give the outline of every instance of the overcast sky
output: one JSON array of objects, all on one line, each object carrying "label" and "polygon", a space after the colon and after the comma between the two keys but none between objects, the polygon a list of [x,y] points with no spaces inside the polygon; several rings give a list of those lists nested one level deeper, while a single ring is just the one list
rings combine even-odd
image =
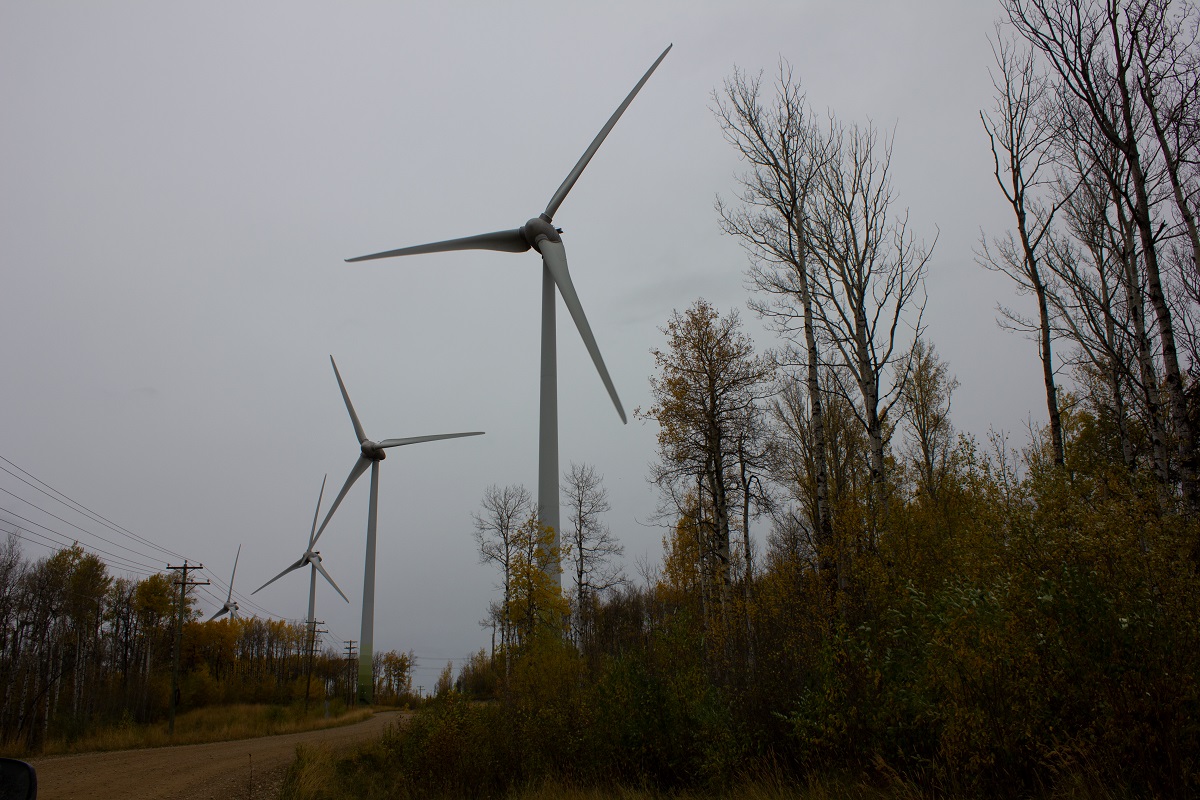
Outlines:
[{"label": "overcast sky", "polygon": [[[737,67],[772,72],[781,56],[792,63],[816,109],[895,130],[893,182],[918,237],[937,244],[928,275],[928,334],[961,382],[952,413],[959,429],[983,436],[990,426],[1015,432],[1045,416],[1034,345],[995,326],[995,304],[1028,307],[1004,281],[974,264],[979,233],[1000,234],[1009,224],[977,113],[991,103],[989,35],[998,10],[992,2],[700,2],[516,3],[41,3],[0,0],[0,345],[0,456],[123,527],[204,565],[215,586],[201,597],[206,616],[220,606],[238,543],[244,545],[235,588],[246,595],[302,554],[323,475],[336,492],[359,453],[328,359],[333,353],[370,438],[484,429],[488,435],[395,449],[382,466],[375,649],[414,650],[421,664],[416,683],[430,689],[441,666],[489,643],[478,623],[495,593],[497,574],[478,564],[470,518],[488,484],[536,486],[540,261],[535,253],[467,252],[347,265],[344,257],[517,226],[538,213],[619,101],[669,42],[675,47],[621,120],[557,214],[582,302],[626,409],[649,405],[650,354],[669,315],[703,296],[723,312],[738,308],[760,347],[775,344],[746,308],[745,255],[718,227],[713,198],[733,193],[739,164],[711,114],[711,93]],[[560,462],[591,462],[603,475],[614,506],[606,521],[625,545],[629,564],[659,558],[661,531],[651,523],[657,495],[644,476],[654,456],[655,427],[636,420],[622,426],[564,308],[559,304]],[[334,646],[358,637],[368,480],[356,485],[320,542],[325,564],[353,603],[320,586],[316,605]],[[0,516],[50,536],[12,512],[140,564],[162,569],[169,557],[71,513],[2,471]],[[298,571],[253,597],[261,613],[304,617],[308,576]],[[131,550],[121,550],[35,510],[19,496]],[[23,542],[28,557],[43,557],[47,548]]]}]

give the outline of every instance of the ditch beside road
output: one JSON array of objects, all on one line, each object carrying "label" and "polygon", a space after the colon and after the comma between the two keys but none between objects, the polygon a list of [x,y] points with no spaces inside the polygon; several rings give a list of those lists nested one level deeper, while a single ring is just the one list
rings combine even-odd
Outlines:
[{"label": "ditch beside road", "polygon": [[122,798],[126,800],[235,800],[239,798],[275,799],[288,766],[294,761],[297,745],[326,746],[337,750],[381,735],[386,727],[405,718],[402,711],[379,712],[361,723],[300,733],[204,744],[48,757],[30,760],[37,770],[39,800],[92,800],[96,798]]}]

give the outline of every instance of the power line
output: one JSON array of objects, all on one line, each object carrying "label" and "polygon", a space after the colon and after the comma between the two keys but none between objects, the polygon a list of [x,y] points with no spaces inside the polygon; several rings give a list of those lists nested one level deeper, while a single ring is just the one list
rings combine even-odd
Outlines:
[{"label": "power line", "polygon": [[[77,511],[90,515],[97,521],[116,532],[130,537],[165,554],[181,558],[182,556],[110,520],[33,475],[0,454],[0,460],[8,464],[41,486],[58,496],[54,499],[74,507]],[[45,494],[46,492],[1,466],[0,469]]]},{"label": "power line", "polygon": [[154,556],[141,552],[117,543],[69,521],[17,495],[6,489],[0,487],[0,492],[3,492],[59,521],[71,526],[82,533],[92,536],[106,543],[127,551],[143,558],[153,559]]},{"label": "power line", "polygon": [[46,526],[28,519],[5,507],[0,507],[0,511],[7,513],[23,521],[46,531],[62,540],[58,541],[6,519],[0,520],[10,525],[14,528],[49,542],[53,542],[58,549],[63,549],[74,545],[78,545],[94,555],[102,554],[108,557],[114,565],[137,573],[150,574],[157,572],[157,568],[151,565],[138,563],[96,547],[85,547],[76,539]]},{"label": "power line", "polygon": [[[128,557],[112,553],[93,545],[84,546],[77,537],[72,537],[52,528],[27,518],[1,505],[0,510],[30,524],[61,538],[60,546],[69,547],[73,545],[78,545],[89,551],[106,555],[118,566],[140,569],[158,570],[154,565],[134,561]],[[9,524],[41,538],[48,539],[47,537],[30,530],[11,520],[2,520]]]},{"label": "power line", "polygon": [[[27,543],[37,545],[45,548],[54,552],[60,552],[63,548],[61,544],[34,531],[31,531],[14,525],[14,530],[5,531],[5,533]],[[136,574],[148,575],[152,573],[145,573],[139,570],[122,567],[128,572]],[[45,540],[46,541],[40,541],[21,535],[21,532],[27,533]]]}]

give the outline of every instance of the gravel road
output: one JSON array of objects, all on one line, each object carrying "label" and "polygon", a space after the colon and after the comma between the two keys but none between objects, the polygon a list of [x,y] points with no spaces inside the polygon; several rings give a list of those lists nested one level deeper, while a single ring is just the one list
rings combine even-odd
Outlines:
[{"label": "gravel road", "polygon": [[187,799],[192,800],[264,800],[277,797],[287,767],[293,762],[298,744],[325,744],[334,748],[345,747],[380,735],[386,726],[401,719],[400,712],[384,712],[358,724],[301,733],[205,744],[49,757],[30,760],[38,772],[38,800],[114,798],[129,800]]}]

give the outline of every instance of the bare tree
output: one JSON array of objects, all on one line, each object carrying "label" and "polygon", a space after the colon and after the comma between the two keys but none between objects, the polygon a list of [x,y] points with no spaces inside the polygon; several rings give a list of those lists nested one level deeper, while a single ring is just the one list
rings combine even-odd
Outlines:
[{"label": "bare tree", "polygon": [[868,546],[874,549],[875,537],[887,498],[885,447],[889,428],[888,415],[898,401],[911,369],[911,342],[919,338],[925,300],[924,279],[932,248],[917,242],[909,227],[907,212],[898,215],[893,208],[895,197],[890,175],[892,150],[890,139],[884,142],[871,124],[845,126],[834,121],[829,135],[830,161],[819,173],[816,205],[811,218],[811,252],[817,264],[814,285],[816,320],[839,368],[829,371],[834,380],[830,388],[847,399],[867,438],[870,476]]},{"label": "bare tree", "polygon": [[611,509],[607,491],[603,485],[603,478],[592,465],[572,463],[564,476],[563,496],[568,528],[563,537],[566,552],[564,556],[573,566],[575,587],[573,630],[577,645],[582,646],[588,639],[596,596],[626,582],[617,559],[623,555],[624,548],[600,517]]},{"label": "bare tree", "polygon": [[1137,76],[1137,88],[1159,148],[1160,160],[1171,187],[1171,193],[1191,257],[1187,259],[1194,275],[1200,278],[1200,234],[1197,223],[1197,205],[1200,200],[1200,182],[1196,171],[1200,161],[1200,55],[1200,10],[1192,3],[1174,3],[1169,0],[1146,0],[1127,12],[1128,32],[1140,69]]},{"label": "bare tree", "polygon": [[714,94],[714,111],[727,138],[750,168],[740,179],[739,205],[730,205],[718,200],[717,207],[725,232],[737,237],[750,256],[749,284],[765,298],[752,298],[749,305],[790,344],[777,360],[802,367],[807,397],[809,428],[814,439],[814,498],[810,514],[816,529],[816,542],[823,569],[832,573],[833,525],[829,498],[824,423],[824,404],[820,380],[822,358],[818,347],[809,227],[813,192],[820,172],[829,161],[825,138],[815,125],[800,83],[787,63],[780,62],[773,100],[764,102],[761,79],[738,70],[725,82],[723,95]]},{"label": "bare tree", "polygon": [[999,35],[991,42],[996,66],[991,78],[996,92],[992,111],[979,113],[992,149],[995,179],[1013,212],[1016,224],[1016,239],[1011,233],[989,245],[985,236],[978,258],[980,264],[1009,276],[1021,290],[1035,295],[1037,307],[1036,337],[1042,367],[1054,463],[1062,467],[1065,457],[1052,351],[1049,291],[1040,257],[1052,231],[1053,218],[1069,194],[1048,206],[1037,198],[1038,190],[1054,184],[1052,149],[1056,127],[1047,107],[1052,92],[1046,76],[1041,73],[1032,47],[1019,53],[1016,43]]},{"label": "bare tree", "polygon": [[1048,65],[1062,92],[1068,93],[1089,115],[1097,130],[1119,155],[1129,176],[1129,193],[1124,198],[1137,235],[1149,303],[1155,315],[1166,399],[1176,440],[1184,500],[1190,509],[1200,505],[1194,432],[1188,409],[1177,350],[1175,316],[1167,297],[1160,261],[1159,231],[1154,208],[1154,152],[1147,145],[1147,112],[1139,92],[1145,85],[1152,91],[1157,84],[1140,80],[1140,58],[1154,49],[1144,38],[1160,28],[1146,22],[1162,4],[1154,0],[1003,0],[1003,9],[1014,30],[1031,44]]},{"label": "bare tree", "polygon": [[[1130,173],[1122,156],[1100,132],[1089,111],[1069,93],[1059,91],[1058,113],[1063,121],[1059,134],[1060,160],[1076,188],[1065,209],[1068,231],[1090,255],[1085,264],[1057,243],[1051,264],[1065,291],[1057,304],[1066,328],[1096,366],[1112,383],[1115,371],[1123,373],[1134,388],[1129,418],[1140,417],[1150,437],[1153,470],[1165,494],[1169,492],[1171,477],[1168,441],[1168,414],[1161,397],[1161,371],[1156,363],[1154,335],[1147,323],[1145,303],[1147,282],[1130,208]],[[1122,337],[1129,339],[1129,356],[1118,344]],[[1111,360],[1106,370],[1100,361],[1107,352]],[[1107,288],[1110,281],[1120,289],[1112,293]],[[1113,405],[1120,406],[1122,399],[1113,394]],[[1080,316],[1089,322],[1085,326],[1077,321]]]},{"label": "bare tree", "polygon": [[473,512],[474,534],[479,550],[481,563],[491,563],[501,571],[503,599],[499,607],[500,613],[499,624],[502,648],[512,644],[513,622],[508,612],[512,606],[513,594],[514,567],[520,554],[520,528],[533,514],[534,507],[532,497],[527,489],[520,485],[500,487],[493,485],[486,489],[478,512]]}]

